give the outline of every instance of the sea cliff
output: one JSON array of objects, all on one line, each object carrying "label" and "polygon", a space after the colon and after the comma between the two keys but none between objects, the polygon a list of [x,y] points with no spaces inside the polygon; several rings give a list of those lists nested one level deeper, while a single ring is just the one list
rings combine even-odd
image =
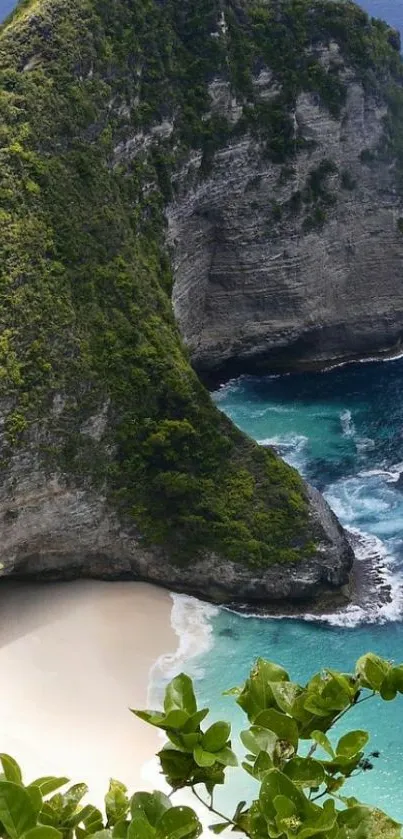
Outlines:
[{"label": "sea cliff", "polygon": [[[337,334],[344,353],[364,349],[344,341],[351,320],[358,341],[357,312],[365,312],[375,346],[397,341],[398,301],[395,307],[395,326],[378,341],[374,323],[392,323],[389,287],[384,279],[376,285],[384,304],[377,319],[368,299],[376,265],[397,282],[402,247],[399,192],[400,140],[398,117],[401,67],[398,38],[386,25],[371,22],[354,4],[299,1],[265,4],[139,0],[72,0],[27,0],[0,29],[1,199],[0,273],[1,551],[2,574],[42,577],[96,576],[141,578],[217,600],[305,599],[337,591],[348,582],[353,553],[342,530],[322,498],[271,450],[256,446],[217,411],[189,362],[202,372],[276,358],[271,351],[303,360],[307,321],[314,359],[333,354]],[[367,276],[365,293],[361,280],[353,289],[351,276]],[[359,261],[356,251],[369,253],[367,262]]]}]

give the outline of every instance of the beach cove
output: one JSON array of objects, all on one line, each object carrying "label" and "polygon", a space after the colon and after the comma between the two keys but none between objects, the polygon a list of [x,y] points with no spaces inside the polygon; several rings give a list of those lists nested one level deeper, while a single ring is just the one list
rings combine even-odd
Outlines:
[{"label": "beach cove", "polygon": [[20,763],[27,780],[46,774],[68,775],[74,783],[84,781],[90,786],[90,800],[101,804],[111,776],[122,781],[132,790],[154,788],[153,774],[141,771],[161,745],[157,731],[136,718],[128,708],[147,708],[150,672],[161,655],[169,662],[178,647],[178,638],[171,625],[172,602],[169,593],[144,583],[109,583],[82,580],[70,583],[26,584],[12,583],[3,585],[0,591],[0,664],[2,679],[0,703],[1,733],[1,751],[12,754]]}]

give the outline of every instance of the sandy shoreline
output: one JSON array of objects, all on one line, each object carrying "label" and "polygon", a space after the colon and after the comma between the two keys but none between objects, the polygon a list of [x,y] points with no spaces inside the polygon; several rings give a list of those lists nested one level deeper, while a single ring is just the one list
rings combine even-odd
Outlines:
[{"label": "sandy shoreline", "polygon": [[122,780],[132,791],[153,786],[149,773],[142,774],[142,766],[151,759],[160,745],[158,732],[136,718],[129,712],[128,707],[146,708],[150,669],[160,655],[176,651],[178,639],[171,626],[172,599],[168,593],[145,583],[78,581],[72,583],[24,584],[11,583],[0,588],[0,671],[2,675],[0,702],[0,750],[11,754],[21,763],[26,781],[43,774],[67,774],[74,782],[86,781],[90,788],[90,799],[100,803],[111,776]]}]

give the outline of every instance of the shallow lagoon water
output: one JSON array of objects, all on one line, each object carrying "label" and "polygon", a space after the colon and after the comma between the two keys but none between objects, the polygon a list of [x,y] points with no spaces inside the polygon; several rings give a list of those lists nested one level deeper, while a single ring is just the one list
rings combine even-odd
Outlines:
[{"label": "shallow lagoon water", "polygon": [[[345,525],[361,535],[361,555],[371,552],[386,569],[392,584],[393,601],[381,609],[376,601],[364,610],[348,610],[340,615],[328,615],[322,620],[268,619],[241,616],[226,610],[217,610],[206,617],[212,630],[210,650],[188,663],[196,678],[199,700],[211,706],[214,716],[230,717],[236,732],[246,724],[232,697],[222,697],[222,691],[243,681],[256,657],[263,656],[285,665],[293,679],[303,682],[325,665],[349,671],[360,654],[371,650],[397,662],[403,662],[403,491],[398,478],[403,472],[403,359],[385,363],[355,364],[320,373],[260,378],[247,377],[229,383],[214,394],[217,405],[241,427],[260,442],[271,443],[314,484],[322,490]],[[353,710],[349,727],[364,727],[371,731],[370,749],[381,752],[374,769],[350,781],[349,791],[370,803],[375,803],[403,821],[403,742],[401,735],[402,697],[391,703],[373,701]],[[253,782],[236,781],[234,772],[232,788],[223,794],[224,803],[253,794]]]}]

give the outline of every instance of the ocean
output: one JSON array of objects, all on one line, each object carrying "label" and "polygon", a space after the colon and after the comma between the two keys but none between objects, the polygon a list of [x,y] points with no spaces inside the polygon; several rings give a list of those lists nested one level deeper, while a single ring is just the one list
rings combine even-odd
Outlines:
[{"label": "ocean", "polygon": [[[194,676],[200,701],[211,707],[214,718],[230,718],[235,733],[245,726],[245,720],[231,697],[223,697],[223,691],[242,682],[257,656],[262,656],[284,665],[294,680],[303,682],[324,666],[350,671],[360,654],[371,650],[401,664],[403,655],[403,358],[386,362],[358,363],[319,373],[307,373],[259,378],[246,377],[228,382],[213,395],[217,405],[242,429],[262,444],[271,444],[312,483],[322,491],[342,522],[359,540],[359,558],[373,557],[391,588],[392,600],[383,606],[373,600],[365,608],[349,607],[342,613],[304,619],[267,619],[236,614],[225,609],[216,609],[185,597],[174,595],[174,620],[184,640],[175,660],[161,661],[157,679],[160,693],[164,682],[182,667]],[[370,747],[381,753],[373,769],[350,781],[348,791],[369,803],[375,803],[403,821],[403,742],[399,735],[403,708],[403,696],[390,704],[374,700],[355,710],[342,725],[371,731]],[[253,783],[233,772],[231,786],[221,794],[221,805],[253,795]]]}]

